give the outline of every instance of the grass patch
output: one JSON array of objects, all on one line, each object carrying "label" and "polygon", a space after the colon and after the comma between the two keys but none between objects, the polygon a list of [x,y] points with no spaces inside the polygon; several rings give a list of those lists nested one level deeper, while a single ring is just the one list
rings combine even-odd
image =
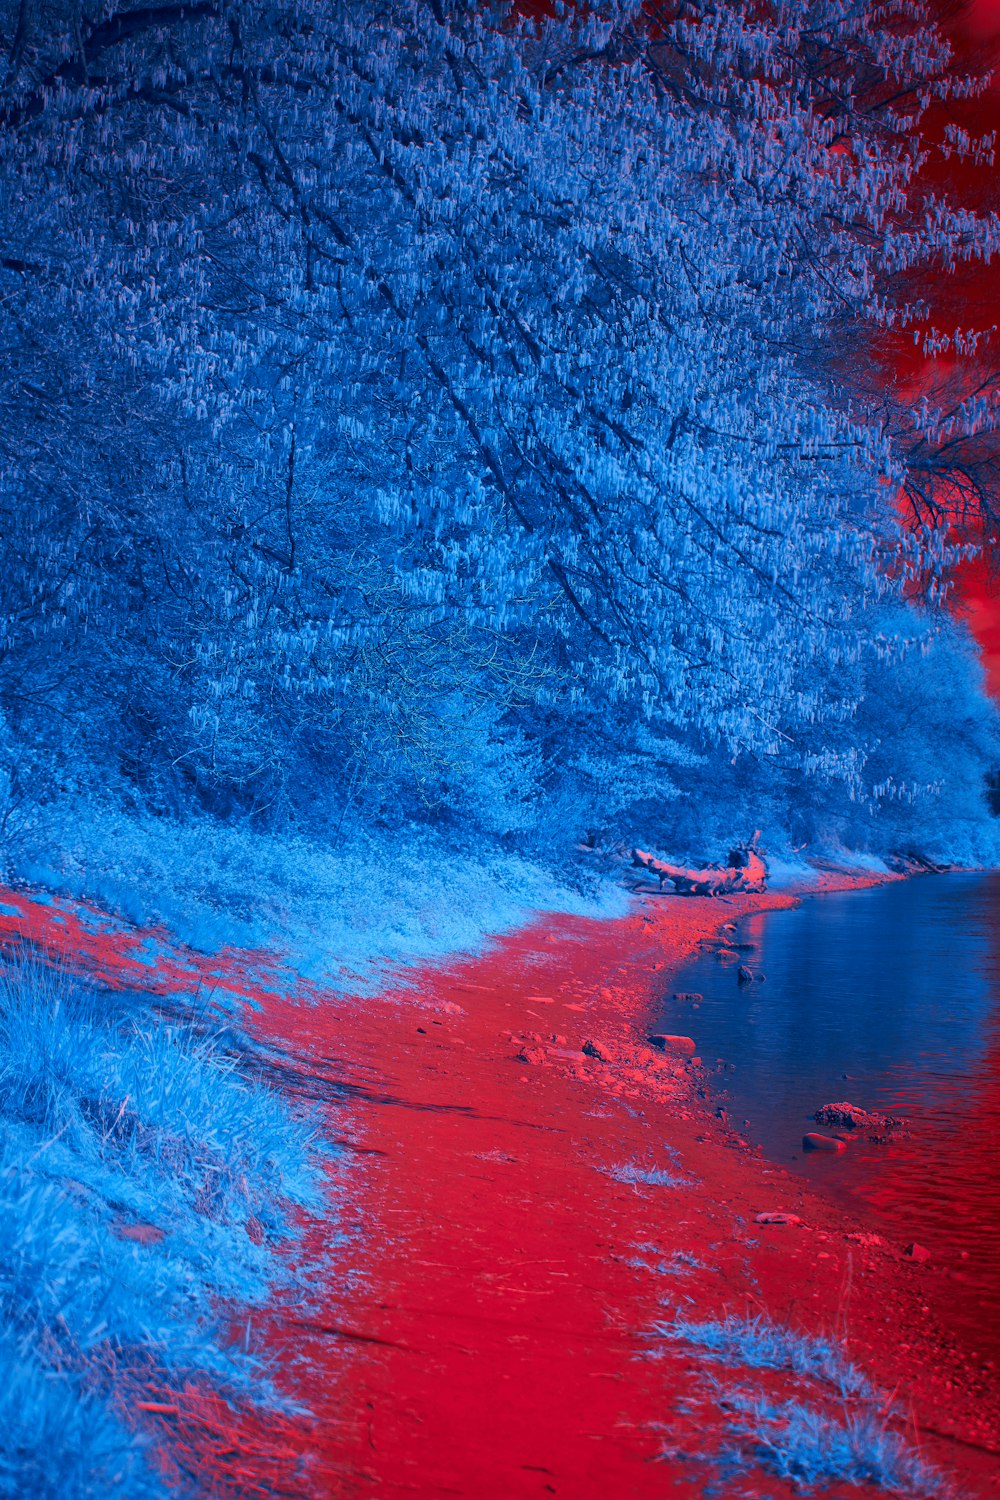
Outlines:
[{"label": "grass patch", "polygon": [[688,1181],[666,1168],[644,1168],[634,1164],[622,1164],[606,1169],[608,1175],[617,1181],[628,1184],[669,1187],[674,1188],[690,1185]]},{"label": "grass patch", "polygon": [[678,1316],[653,1328],[654,1335],[694,1347],[706,1360],[753,1371],[786,1372],[810,1383],[806,1399],[771,1400],[759,1392],[734,1389],[711,1380],[716,1404],[726,1418],[726,1430],[740,1441],[738,1450],[722,1454],[715,1460],[726,1472],[757,1466],[806,1490],[835,1483],[874,1486],[905,1495],[937,1497],[953,1493],[944,1478],[887,1424],[888,1404],[835,1341],[795,1333],[760,1316],[748,1320],[730,1316],[723,1320],[697,1321]]},{"label": "grass patch", "polygon": [[706,1357],[726,1364],[754,1369],[785,1370],[797,1375],[820,1380],[833,1386],[844,1396],[870,1395],[871,1388],[867,1378],[849,1360],[840,1346],[831,1340],[796,1333],[760,1315],[749,1320],[730,1316],[723,1320],[697,1321],[680,1317],[654,1326],[654,1334],[667,1339],[685,1342],[695,1347]]},{"label": "grass patch", "polygon": [[950,1493],[943,1476],[926,1464],[905,1440],[887,1428],[883,1418],[871,1410],[845,1414],[842,1421],[821,1410],[795,1400],[774,1405],[759,1399],[730,1399],[741,1413],[730,1425],[737,1435],[748,1441],[750,1458],[772,1473],[807,1489],[836,1482],[872,1485],[909,1495],[938,1496]]},{"label": "grass patch", "polygon": [[580,875],[593,889],[587,894],[520,857],[479,841],[463,850],[426,828],[402,828],[389,833],[359,827],[337,845],[286,831],[280,836],[220,822],[205,816],[176,821],[120,812],[75,799],[46,808],[37,828],[22,835],[12,861],[12,871],[31,883],[71,897],[85,897],[136,925],[163,923],[175,939],[208,954],[227,946],[286,954],[299,972],[322,983],[360,993],[376,993],[389,977],[409,967],[482,950],[489,935],[511,930],[542,910],[617,917],[627,909],[628,895],[615,883]]},{"label": "grass patch", "polygon": [[119,1414],[147,1390],[203,1381],[236,1398],[273,1399],[266,1372],[248,1351],[231,1346],[224,1305],[242,1311],[266,1302],[276,1275],[275,1243],[288,1233],[291,1206],[316,1201],[317,1181],[308,1126],[291,1118],[276,1094],[250,1077],[232,1048],[156,1017],[143,998],[98,990],[29,958],[0,963],[0,1367],[0,1495],[121,1496],[160,1494],[161,1484],[145,1458],[141,1438]]},{"label": "grass patch", "polygon": [[[704,1263],[691,1253],[675,1250],[667,1257],[662,1257],[658,1246],[647,1242],[635,1245],[634,1249],[640,1253],[626,1262],[630,1267],[646,1270],[654,1274],[676,1276],[684,1276],[697,1269],[704,1269]],[[651,1260],[643,1259],[644,1254],[656,1257]]]}]

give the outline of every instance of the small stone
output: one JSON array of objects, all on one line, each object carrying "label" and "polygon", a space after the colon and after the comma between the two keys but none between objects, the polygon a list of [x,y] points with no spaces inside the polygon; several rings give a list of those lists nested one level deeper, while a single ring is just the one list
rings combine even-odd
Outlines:
[{"label": "small stone", "polygon": [[671,1034],[650,1034],[647,1039],[650,1045],[665,1051],[676,1053],[694,1054],[696,1047],[694,1040],[687,1036]]},{"label": "small stone", "polygon": [[703,999],[703,995],[698,992],[675,992],[672,999],[677,1002],[700,1003]]},{"label": "small stone", "polygon": [[922,1264],[928,1262],[931,1258],[930,1252],[923,1246],[918,1243],[914,1242],[905,1247],[903,1253],[905,1257],[917,1263]]},{"label": "small stone", "polygon": [[762,1225],[788,1225],[793,1227],[800,1226],[802,1222],[800,1216],[782,1211],[765,1211],[755,1215],[755,1223]]},{"label": "small stone", "polygon": [[877,1233],[864,1231],[850,1233],[846,1235],[847,1240],[857,1244],[866,1249],[886,1249],[887,1242],[883,1236]]},{"label": "small stone", "polygon": [[754,973],[744,964],[740,964],[737,973],[737,980],[740,985],[748,985],[752,983],[754,979]]},{"label": "small stone", "polygon": [[836,1137],[831,1137],[815,1132],[808,1132],[803,1137],[802,1145],[804,1150],[809,1151],[832,1153],[838,1153],[846,1150],[846,1142]]},{"label": "small stone", "polygon": [[544,1051],[541,1048],[527,1045],[521,1047],[517,1054],[517,1060],[524,1063],[536,1066],[544,1064],[546,1059]]},{"label": "small stone", "polygon": [[612,1063],[614,1059],[614,1051],[606,1044],[593,1039],[586,1039],[583,1044],[581,1051],[588,1056],[605,1063]]}]

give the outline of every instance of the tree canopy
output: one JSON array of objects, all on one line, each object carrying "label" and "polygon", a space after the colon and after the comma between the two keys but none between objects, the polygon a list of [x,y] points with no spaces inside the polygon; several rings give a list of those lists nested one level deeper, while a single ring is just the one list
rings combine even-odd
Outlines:
[{"label": "tree canopy", "polygon": [[[941,349],[918,291],[922,280],[996,253],[999,225],[928,190],[920,121],[931,103],[972,86],[952,74],[947,46],[911,0],[601,6],[537,24],[504,7],[418,0],[79,5],[76,0],[0,0],[6,75],[0,95],[0,415],[0,506],[6,550],[0,586],[0,684],[11,784],[102,777],[151,805],[310,819],[362,804],[379,816],[449,812],[504,832],[558,808],[582,821],[657,818],[686,791],[816,808],[838,798],[874,805],[937,785],[935,765],[911,782],[893,692],[921,693],[903,658],[939,633],[936,580],[950,553],[943,515],[924,505],[918,527],[901,524],[899,494],[919,496],[956,437],[983,448],[971,478],[990,493],[996,393],[964,394],[950,413],[883,389],[870,351],[886,333]],[[936,733],[942,766],[971,736],[984,766],[994,751],[989,713],[970,676],[965,711]],[[991,148],[952,132],[947,149],[971,154]],[[978,346],[975,331],[948,336],[957,353]]]}]

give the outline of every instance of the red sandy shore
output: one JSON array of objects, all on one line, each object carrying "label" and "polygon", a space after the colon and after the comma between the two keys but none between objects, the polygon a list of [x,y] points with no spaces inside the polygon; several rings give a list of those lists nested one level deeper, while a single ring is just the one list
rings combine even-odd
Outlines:
[{"label": "red sandy shore", "polygon": [[[703,1493],[720,1454],[733,1447],[724,1392],[708,1376],[777,1398],[802,1393],[788,1377],[709,1367],[684,1345],[648,1337],[671,1311],[696,1319],[763,1314],[802,1333],[846,1335],[849,1354],[886,1392],[895,1425],[932,1462],[957,1476],[966,1495],[997,1494],[1000,1401],[941,1339],[935,1313],[950,1293],[946,1271],[910,1262],[751,1151],[714,1113],[704,1069],[645,1049],[644,1031],[673,968],[722,922],[793,898],[652,899],[616,922],[550,917],[498,942],[487,955],[426,973],[378,999],[291,999],[271,975],[254,985],[252,955],[211,962],[175,954],[167,989],[205,967],[205,983],[226,971],[233,991],[257,995],[256,1029],[287,1054],[286,1085],[319,1105],[327,1132],[348,1145],[331,1174],[331,1213],[311,1223],[302,1254],[305,1295],[273,1308],[262,1337],[279,1361],[280,1382],[312,1415],[276,1421],[232,1416],[188,1391],[155,1415],[167,1447],[209,1480],[213,1493],[496,1499],[552,1495],[588,1500]],[[93,921],[72,932],[20,896],[19,929],[49,948],[86,940]],[[110,978],[122,963],[138,969],[134,939],[121,929],[87,952]],[[722,1491],[779,1498],[795,1491],[751,1464]],[[628,1163],[680,1173],[686,1186],[651,1187],[618,1181],[609,1170]],[[679,1276],[654,1270],[677,1251],[699,1262]],[[774,1209],[796,1214],[800,1225],[759,1226],[755,1215]],[[580,1055],[588,1037],[606,1047],[611,1063]]]}]

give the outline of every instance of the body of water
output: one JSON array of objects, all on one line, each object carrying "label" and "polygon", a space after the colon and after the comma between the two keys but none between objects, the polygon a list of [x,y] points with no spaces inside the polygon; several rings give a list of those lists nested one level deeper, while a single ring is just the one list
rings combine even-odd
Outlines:
[{"label": "body of water", "polygon": [[[895,1244],[920,1243],[953,1272],[955,1328],[976,1353],[1000,1363],[1000,874],[922,877],[870,890],[806,898],[801,908],[752,917],[730,936],[738,944],[753,944],[736,957],[708,952],[678,974],[671,991],[701,992],[701,1002],[665,997],[664,1029],[692,1035],[707,1066],[721,1059],[735,1068],[717,1077],[733,1121],[773,1159],[807,1176],[820,1190],[873,1213]],[[856,1139],[837,1156],[802,1152],[802,1135],[807,1130],[831,1132],[811,1119],[818,1107],[837,1100],[910,1118],[910,1135],[882,1146]],[[739,959],[767,977],[746,987],[736,981]]]}]

